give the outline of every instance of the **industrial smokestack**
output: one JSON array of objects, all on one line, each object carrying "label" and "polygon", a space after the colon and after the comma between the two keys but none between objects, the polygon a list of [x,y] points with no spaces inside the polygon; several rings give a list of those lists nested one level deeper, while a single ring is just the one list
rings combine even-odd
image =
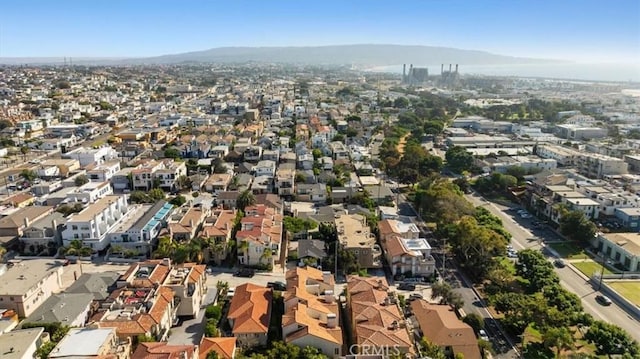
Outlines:
[{"label": "industrial smokestack", "polygon": [[444,64],[441,64],[441,76],[444,72]]},{"label": "industrial smokestack", "polygon": [[449,72],[452,72],[452,64],[450,64],[449,67]]},{"label": "industrial smokestack", "polygon": [[403,81],[405,81],[406,77],[406,64],[403,64]]},{"label": "industrial smokestack", "polygon": [[455,72],[458,73],[458,64],[456,64],[455,68]]}]

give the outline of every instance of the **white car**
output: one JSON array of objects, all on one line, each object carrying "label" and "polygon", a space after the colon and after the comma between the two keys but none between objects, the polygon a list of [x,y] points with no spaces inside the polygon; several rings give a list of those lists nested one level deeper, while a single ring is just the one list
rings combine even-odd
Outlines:
[{"label": "white car", "polygon": [[227,289],[226,297],[229,298],[233,298],[233,297],[235,293],[235,288],[236,287]]},{"label": "white car", "polygon": [[484,329],[480,329],[478,335],[480,339],[487,341],[489,341],[489,337],[488,335]]}]

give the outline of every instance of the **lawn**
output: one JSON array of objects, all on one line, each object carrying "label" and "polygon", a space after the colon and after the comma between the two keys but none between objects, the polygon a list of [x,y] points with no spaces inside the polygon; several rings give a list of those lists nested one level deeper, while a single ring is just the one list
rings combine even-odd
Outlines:
[{"label": "lawn", "polygon": [[587,259],[589,258],[582,248],[570,242],[564,242],[560,243],[552,243],[548,245],[558,253],[561,257],[569,259]]},{"label": "lawn", "polygon": [[625,281],[623,282],[611,282],[607,284],[614,289],[623,296],[635,304],[640,306],[640,282],[636,281]]},{"label": "lawn", "polygon": [[[602,265],[592,260],[587,260],[579,262],[572,262],[571,264],[574,266],[584,274],[590,278],[595,272],[599,274],[602,270]],[[604,270],[604,274],[614,274],[610,270],[605,267]]]}]

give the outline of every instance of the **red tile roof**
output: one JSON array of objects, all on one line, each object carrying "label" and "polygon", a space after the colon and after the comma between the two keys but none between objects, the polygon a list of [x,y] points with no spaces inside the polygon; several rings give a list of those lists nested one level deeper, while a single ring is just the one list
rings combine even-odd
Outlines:
[{"label": "red tile roof", "polygon": [[235,322],[232,331],[234,334],[247,333],[268,333],[271,312],[272,292],[270,288],[261,287],[250,283],[246,283],[237,287],[231,303],[227,317]]}]

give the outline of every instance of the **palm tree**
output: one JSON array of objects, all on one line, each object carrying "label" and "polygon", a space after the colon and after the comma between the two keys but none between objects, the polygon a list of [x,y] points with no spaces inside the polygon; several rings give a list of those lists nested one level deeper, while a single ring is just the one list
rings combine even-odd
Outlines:
[{"label": "palm tree", "polygon": [[247,262],[249,261],[249,256],[248,252],[249,246],[249,242],[247,241],[239,241],[241,242],[237,243],[238,252],[239,254],[242,253],[242,256],[245,257]]},{"label": "palm tree", "polygon": [[170,237],[167,236],[159,237],[157,250],[153,252],[152,256],[155,258],[167,258],[172,256],[176,249],[175,244]]},{"label": "palm tree", "polygon": [[263,259],[267,260],[273,257],[273,252],[271,248],[265,248],[260,258],[260,262],[262,262]]},{"label": "palm tree", "polygon": [[79,256],[80,252],[83,247],[83,242],[77,239],[75,239],[70,242],[69,246],[65,249],[65,255],[74,256]]},{"label": "palm tree", "polygon": [[256,203],[256,199],[254,195],[251,191],[247,190],[246,190],[239,194],[239,195],[236,201],[237,208],[242,211],[244,211],[246,207],[253,205]]},{"label": "palm tree", "polygon": [[200,238],[196,238],[192,240],[187,244],[187,245],[189,252],[189,260],[198,263],[202,263],[203,259],[203,248],[205,245]]}]

